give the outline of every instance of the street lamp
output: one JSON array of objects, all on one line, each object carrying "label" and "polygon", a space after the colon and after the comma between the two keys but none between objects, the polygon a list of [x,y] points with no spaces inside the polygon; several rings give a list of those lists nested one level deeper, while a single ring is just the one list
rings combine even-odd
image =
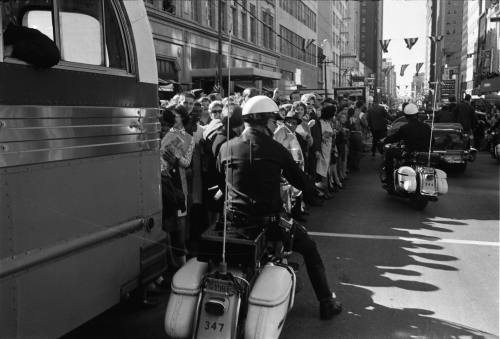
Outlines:
[{"label": "street lamp", "polygon": [[324,81],[324,91],[325,99],[327,96],[327,73],[326,64],[334,63],[334,61],[326,61],[326,55],[322,54],[322,55],[319,62],[320,63],[323,65]]}]

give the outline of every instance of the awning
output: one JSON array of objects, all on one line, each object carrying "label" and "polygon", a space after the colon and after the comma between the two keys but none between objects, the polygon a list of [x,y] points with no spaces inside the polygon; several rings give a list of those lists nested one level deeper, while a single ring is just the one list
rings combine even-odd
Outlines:
[{"label": "awning", "polygon": [[492,78],[483,80],[480,85],[479,87],[479,91],[480,93],[484,93],[499,92],[500,90],[500,76],[499,76]]},{"label": "awning", "polygon": [[[231,78],[236,80],[240,79],[241,80],[248,79],[252,80],[269,79],[277,80],[281,79],[281,73],[266,70],[257,68],[231,68],[230,73]],[[191,74],[192,78],[215,78],[217,70],[217,68],[204,68],[202,69],[192,69]],[[227,78],[228,74],[228,69],[224,68],[222,71],[222,76]]]}]

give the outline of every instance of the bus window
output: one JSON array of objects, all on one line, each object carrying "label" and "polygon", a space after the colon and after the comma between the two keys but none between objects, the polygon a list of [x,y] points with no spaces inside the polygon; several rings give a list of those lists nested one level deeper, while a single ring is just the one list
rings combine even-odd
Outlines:
[{"label": "bus window", "polygon": [[38,30],[47,36],[52,40],[54,40],[53,28],[52,21],[53,23],[52,16],[52,11],[48,10],[33,10],[28,12],[24,15],[22,25],[26,27],[33,28]]},{"label": "bus window", "polygon": [[62,60],[87,64],[105,66],[104,62],[103,41],[102,9],[100,0],[88,0],[84,1],[78,0],[68,0],[61,2],[59,14],[60,26]]},{"label": "bus window", "polygon": [[[66,0],[57,2],[58,6],[57,11],[54,10],[52,0],[12,0],[6,1],[0,0],[0,7],[2,15],[2,28],[6,27],[8,22],[36,29],[57,43],[61,54],[61,60],[71,62],[96,66],[101,66],[129,71],[128,67],[127,48],[124,37],[125,32],[121,28],[118,12],[115,7],[116,1],[108,0]],[[54,13],[58,13],[59,17],[58,23],[60,27],[54,27]]]},{"label": "bus window", "polygon": [[107,62],[106,66],[114,68],[125,69],[127,68],[126,55],[124,41],[123,37],[118,20],[117,15],[113,8],[111,1],[105,1],[104,3],[106,40],[106,50]]}]

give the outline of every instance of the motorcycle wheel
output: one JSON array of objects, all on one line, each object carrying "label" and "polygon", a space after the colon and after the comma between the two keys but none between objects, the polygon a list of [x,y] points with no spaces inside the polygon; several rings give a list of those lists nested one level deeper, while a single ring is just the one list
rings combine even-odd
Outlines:
[{"label": "motorcycle wheel", "polygon": [[419,195],[418,195],[411,198],[411,202],[415,209],[420,211],[425,209],[429,201],[428,199]]}]

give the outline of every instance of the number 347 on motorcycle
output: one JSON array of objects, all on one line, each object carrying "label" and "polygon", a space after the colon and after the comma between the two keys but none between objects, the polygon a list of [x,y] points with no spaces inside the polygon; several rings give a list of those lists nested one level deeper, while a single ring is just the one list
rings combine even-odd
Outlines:
[{"label": "number 347 on motorcycle", "polygon": [[224,323],[216,322],[205,321],[203,329],[209,331],[207,330],[211,330],[215,331],[222,332],[224,327]]}]

